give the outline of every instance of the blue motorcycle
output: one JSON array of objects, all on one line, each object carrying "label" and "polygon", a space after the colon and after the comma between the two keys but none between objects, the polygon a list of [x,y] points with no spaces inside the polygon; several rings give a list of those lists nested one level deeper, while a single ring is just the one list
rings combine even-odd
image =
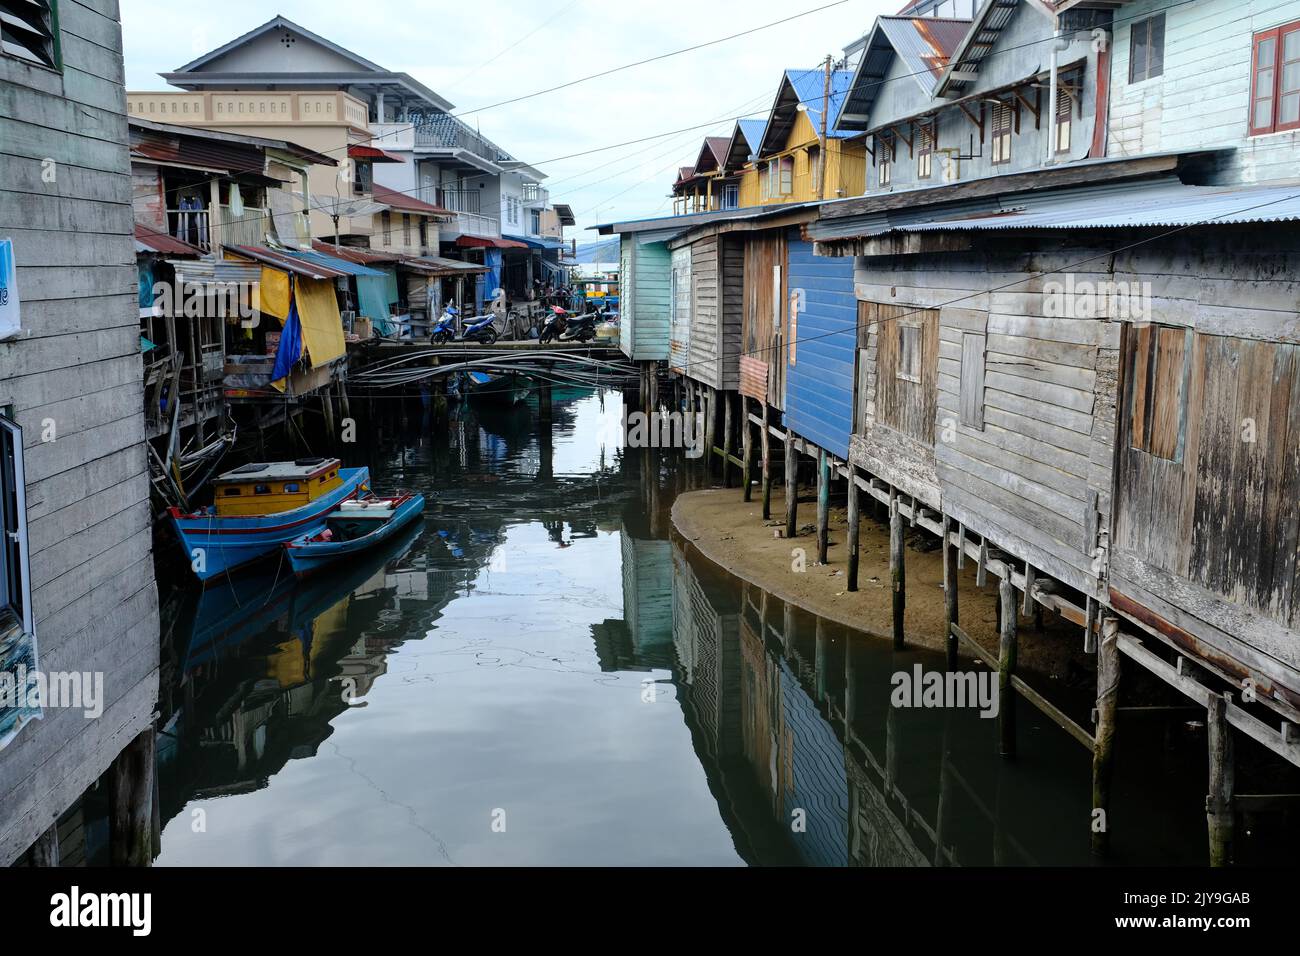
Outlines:
[{"label": "blue motorcycle", "polygon": [[439,319],[430,336],[430,341],[437,345],[446,344],[453,341],[470,342],[478,342],[490,346],[498,340],[498,334],[493,324],[495,316],[491,313],[469,319],[460,336],[456,336],[455,325],[459,313],[453,305],[448,305]]}]

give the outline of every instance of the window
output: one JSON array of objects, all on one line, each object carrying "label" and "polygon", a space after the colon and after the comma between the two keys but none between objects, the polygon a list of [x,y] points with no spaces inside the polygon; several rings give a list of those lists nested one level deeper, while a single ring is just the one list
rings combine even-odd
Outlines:
[{"label": "window", "polygon": [[1255,35],[1253,46],[1250,135],[1258,135],[1300,128],[1300,21]]},{"label": "window", "polygon": [[921,378],[922,331],[919,325],[905,323],[899,319],[899,354],[896,374],[899,379],[920,384]]},{"label": "window", "polygon": [[794,156],[782,156],[779,161],[779,195],[784,196],[792,195],[793,191]]},{"label": "window", "polygon": [[402,216],[403,238],[403,245],[409,247],[411,243],[411,215],[403,213]]},{"label": "window", "polygon": [[1013,110],[1010,105],[1000,102],[992,105],[992,165],[1001,165],[1010,163],[1013,127]]},{"label": "window", "polygon": [[1053,130],[1054,140],[1054,148],[1056,153],[1068,153],[1071,147],[1072,131],[1072,116],[1074,96],[1068,89],[1058,87],[1058,91]]},{"label": "window", "polygon": [[879,135],[877,142],[877,159],[878,181],[880,188],[888,188],[892,182],[892,168],[894,157],[894,141],[891,134]]},{"label": "window", "polygon": [[53,69],[60,68],[60,54],[56,10],[51,0],[0,0],[0,49],[5,54]]},{"label": "window", "polygon": [[258,484],[254,486],[254,495],[266,495],[271,493],[271,487],[267,484]]},{"label": "window", "polygon": [[242,489],[238,487],[228,487],[223,490],[223,496],[240,496],[242,493]]},{"label": "window", "polygon": [[11,615],[27,634],[32,634],[34,626],[30,594],[30,575],[27,530],[25,471],[23,457],[22,431],[15,423],[0,414],[0,573],[0,614]]},{"label": "window", "polygon": [[959,394],[959,410],[961,424],[980,430],[984,429],[985,344],[985,335],[978,333],[965,332],[962,336],[962,346]]},{"label": "window", "polygon": [[1165,15],[1161,13],[1136,22],[1131,27],[1130,42],[1129,83],[1133,84],[1161,76],[1163,71]]},{"label": "window", "polygon": [[739,185],[735,183],[730,183],[725,186],[723,196],[723,209],[734,209],[738,208],[739,204],[738,200],[739,196]]},{"label": "window", "polygon": [[807,149],[807,158],[809,166],[809,174],[813,192],[816,194],[820,191],[820,179],[821,171],[820,167],[821,155],[821,151],[819,146],[814,146]]},{"label": "window", "polygon": [[534,209],[530,211],[530,233],[538,236],[541,232],[541,211]]},{"label": "window", "polygon": [[373,166],[371,162],[356,160],[354,164],[353,190],[354,194],[363,194],[372,192],[373,182]]},{"label": "window", "polygon": [[1163,459],[1178,461],[1182,459],[1187,391],[1190,368],[1192,330],[1177,327],[1150,325],[1132,329],[1129,369],[1130,431],[1130,447]]},{"label": "window", "polygon": [[916,129],[917,145],[917,179],[929,179],[932,174],[933,155],[936,142],[934,120],[918,125]]},{"label": "window", "polygon": [[283,487],[283,492],[287,494],[292,494],[300,492],[301,488],[300,484],[295,482],[296,483],[286,483]]},{"label": "window", "polygon": [[391,246],[391,231],[392,227],[390,211],[386,210],[381,213],[381,221],[382,241],[384,246]]}]

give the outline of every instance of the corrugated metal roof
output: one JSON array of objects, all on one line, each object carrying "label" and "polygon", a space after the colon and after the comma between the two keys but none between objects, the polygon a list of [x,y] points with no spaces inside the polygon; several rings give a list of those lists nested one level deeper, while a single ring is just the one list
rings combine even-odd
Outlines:
[{"label": "corrugated metal roof", "polygon": [[726,154],[729,141],[729,137],[714,136],[706,137],[702,146],[694,169],[696,173],[710,172],[720,168],[726,162]]},{"label": "corrugated metal roof", "polygon": [[315,251],[363,265],[379,264],[379,265],[396,263],[403,257],[395,253],[387,253],[359,247],[341,245],[337,246],[318,240],[312,240],[312,246]]},{"label": "corrugated metal roof", "polygon": [[402,211],[414,212],[428,215],[454,218],[456,214],[450,210],[419,199],[402,192],[375,184],[372,187],[372,195],[375,201]]},{"label": "corrugated metal roof", "polygon": [[465,275],[483,273],[488,272],[488,267],[474,263],[434,256],[425,256],[421,257],[403,257],[402,264],[431,275]]},{"label": "corrugated metal roof", "polygon": [[896,56],[902,60],[905,69],[928,97],[943,73],[950,58],[970,29],[971,20],[923,17],[894,17],[880,16],[866,39],[862,56],[855,71],[848,96],[837,122],[842,131],[850,133],[867,129],[867,117],[884,83]]},{"label": "corrugated metal roof", "polygon": [[966,74],[977,73],[984,59],[992,52],[1000,37],[1017,10],[1020,0],[986,0],[984,6],[979,9],[974,22],[954,53],[948,67],[935,90],[935,96],[943,96],[950,90],[959,96],[967,92],[970,80],[951,76],[955,72]]},{"label": "corrugated metal roof", "polygon": [[1200,225],[1251,224],[1300,220],[1300,187],[1207,187],[1183,185],[1170,177],[1154,182],[1129,183],[978,200],[928,213],[918,209],[876,214],[858,223],[852,231],[858,237],[872,237],[898,232],[958,232],[1004,230],[1074,230],[1144,228],[1173,228]]},{"label": "corrugated metal roof", "polygon": [[295,250],[287,254],[299,259],[352,276],[383,277],[385,273],[377,269],[340,257],[312,250]]},{"label": "corrugated metal roof", "polygon": [[302,277],[316,279],[335,279],[347,276],[350,273],[318,263],[299,258],[285,252],[260,246],[249,246],[229,245],[224,248],[229,252]]},{"label": "corrugated metal roof", "polygon": [[134,223],[134,233],[137,252],[153,252],[171,256],[200,257],[207,254],[202,249],[182,240],[139,223]]},{"label": "corrugated metal roof", "polygon": [[[770,113],[760,144],[755,150],[756,155],[766,155],[782,150],[795,122],[799,106],[803,105],[814,130],[820,130],[826,78],[824,68],[790,69],[785,71]],[[855,134],[840,132],[835,127],[852,82],[853,72],[846,70],[838,70],[831,73],[830,94],[828,104],[828,135],[833,138],[845,138]]]}]

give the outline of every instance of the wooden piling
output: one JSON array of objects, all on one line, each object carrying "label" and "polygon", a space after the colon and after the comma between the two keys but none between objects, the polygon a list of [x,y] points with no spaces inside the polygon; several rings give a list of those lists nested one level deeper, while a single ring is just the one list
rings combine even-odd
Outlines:
[{"label": "wooden piling", "polygon": [[896,495],[890,502],[890,571],[893,600],[892,605],[893,644],[895,649],[901,649],[905,647],[904,623],[906,598],[905,585],[906,581],[904,553],[904,522]]},{"label": "wooden piling", "polygon": [[786,506],[786,538],[793,539],[797,533],[797,502],[798,496],[797,477],[798,473],[797,462],[797,451],[792,433],[787,429],[785,439],[785,484]]},{"label": "wooden piling", "polygon": [[552,385],[549,383],[542,383],[539,387],[538,397],[539,417],[542,422],[549,422],[553,420],[553,398]]},{"label": "wooden piling", "polygon": [[1109,849],[1109,803],[1120,672],[1119,621],[1113,614],[1103,611],[1100,640],[1097,649],[1097,685],[1092,782],[1091,850],[1095,855],[1105,856]]},{"label": "wooden piling", "polygon": [[718,393],[722,399],[724,416],[722,448],[722,478],[724,487],[730,487],[731,465],[731,460],[734,454],[733,433],[733,421],[732,396],[723,390]]},{"label": "wooden piling", "polygon": [[829,490],[831,478],[827,453],[823,448],[818,450],[817,508],[817,536],[818,562],[824,566],[828,561],[829,533]]},{"label": "wooden piling", "polygon": [[954,545],[951,539],[951,520],[945,515],[942,520],[943,552],[944,565],[943,580],[945,599],[945,644],[947,669],[954,672],[958,665],[958,639],[952,628],[959,623],[958,606],[958,589],[959,583],[958,560],[959,545]]},{"label": "wooden piling", "polygon": [[1231,696],[1210,693],[1207,703],[1207,735],[1209,766],[1209,790],[1206,801],[1210,865],[1214,867],[1228,866],[1232,864],[1235,824],[1235,811],[1233,802],[1235,774],[1232,731],[1227,720],[1227,709]]},{"label": "wooden piling", "polygon": [[110,859],[113,866],[150,866],[152,859],[152,823],[153,775],[155,771],[155,732],[151,726],[131,741],[115,759],[109,771],[110,821]]},{"label": "wooden piling", "polygon": [[769,405],[764,400],[762,411],[762,429],[760,437],[762,480],[762,517],[765,522],[771,519],[771,504],[773,481],[771,461],[769,414]]},{"label": "wooden piling", "polygon": [[858,589],[860,554],[859,538],[860,524],[860,508],[859,489],[856,482],[856,467],[850,466],[848,470],[848,486],[847,490],[848,548],[847,591],[855,593]]},{"label": "wooden piling", "polygon": [[743,463],[742,472],[743,501],[748,502],[752,501],[752,492],[754,456],[753,426],[750,419],[749,398],[742,395],[739,400],[741,408],[742,459]]},{"label": "wooden piling", "polygon": [[717,444],[716,439],[716,392],[707,387],[702,387],[701,398],[705,416],[705,438],[707,474],[711,476],[714,472],[713,463],[715,454],[714,450]]},{"label": "wooden piling", "polygon": [[1004,757],[1013,758],[1016,752],[1015,710],[1015,693],[1011,680],[1016,668],[1017,646],[1017,616],[1015,594],[1009,575],[1000,579],[999,588],[1000,622],[999,635],[999,670],[998,674],[1000,755]]},{"label": "wooden piling", "polygon": [[60,866],[58,830],[57,819],[32,845],[29,850],[28,859],[31,866],[45,868],[54,868]]}]

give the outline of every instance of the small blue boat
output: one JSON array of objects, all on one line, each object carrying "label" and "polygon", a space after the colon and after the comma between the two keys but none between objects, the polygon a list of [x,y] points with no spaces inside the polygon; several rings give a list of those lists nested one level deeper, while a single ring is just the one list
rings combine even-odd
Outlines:
[{"label": "small blue boat", "polygon": [[306,534],[314,534],[324,529],[327,517],[344,502],[366,492],[369,479],[368,468],[342,468],[338,458],[310,458],[289,462],[253,463],[214,478],[215,504],[187,514],[174,507],[168,510],[171,521],[191,569],[202,581],[226,573],[276,553],[285,541]]},{"label": "small blue boat", "polygon": [[418,494],[404,494],[394,498],[372,497],[344,502],[329,517],[323,530],[301,535],[285,542],[283,546],[295,576],[302,577],[379,545],[393,536],[404,526],[416,519],[424,511],[424,497]]}]

